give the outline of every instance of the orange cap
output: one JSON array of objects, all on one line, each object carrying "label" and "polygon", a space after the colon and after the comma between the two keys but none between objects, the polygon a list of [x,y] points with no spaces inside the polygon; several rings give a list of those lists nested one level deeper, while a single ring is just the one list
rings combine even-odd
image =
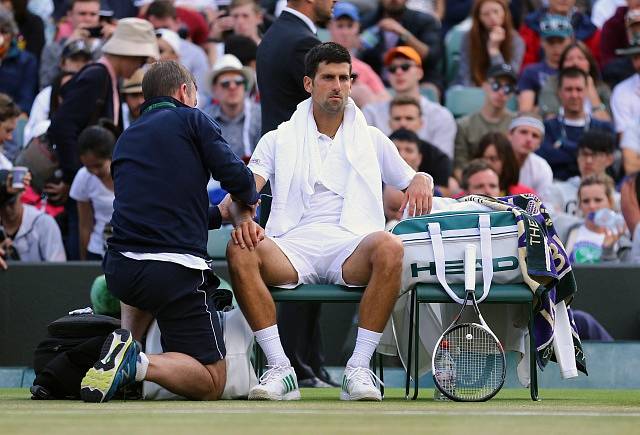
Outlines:
[{"label": "orange cap", "polygon": [[384,65],[387,66],[397,57],[400,56],[407,58],[414,61],[418,66],[422,66],[422,60],[420,56],[416,50],[409,46],[397,46],[387,51],[384,57]]}]

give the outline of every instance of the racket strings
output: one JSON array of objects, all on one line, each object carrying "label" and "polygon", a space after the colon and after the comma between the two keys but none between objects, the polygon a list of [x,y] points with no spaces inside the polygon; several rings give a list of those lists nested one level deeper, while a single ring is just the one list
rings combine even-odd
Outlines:
[{"label": "racket strings", "polygon": [[478,325],[474,324],[463,324],[451,330],[444,336],[436,350],[434,369],[435,379],[442,391],[453,398],[468,401],[480,401],[490,397],[502,386],[505,374],[505,362],[502,348],[495,338],[487,331]]}]

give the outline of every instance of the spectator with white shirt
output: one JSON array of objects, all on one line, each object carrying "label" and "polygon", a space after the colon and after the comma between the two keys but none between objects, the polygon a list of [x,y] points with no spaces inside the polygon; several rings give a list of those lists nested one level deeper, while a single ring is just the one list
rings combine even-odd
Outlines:
[{"label": "spectator with white shirt", "polygon": [[[423,122],[423,126],[417,133],[420,138],[431,143],[445,153],[449,158],[453,160],[454,150],[454,141],[456,134],[456,124],[453,116],[449,110],[437,103],[432,102],[420,93],[420,81],[423,76],[422,60],[418,52],[408,46],[399,46],[389,50],[384,57],[384,63],[389,75],[389,81],[396,96],[406,96],[415,98],[420,102]],[[363,113],[369,124],[378,128],[387,135],[391,133],[389,125],[389,101],[370,103],[363,107]]]},{"label": "spectator with white shirt", "polygon": [[613,113],[615,125],[617,133],[623,134],[635,124],[637,124],[640,117],[640,37],[634,37],[630,44],[629,48],[617,50],[616,53],[628,56],[631,58],[635,74],[620,83],[614,88],[611,99],[611,108]]},{"label": "spectator with white shirt", "polygon": [[79,221],[80,259],[101,261],[104,254],[104,240],[103,233],[105,226],[110,220],[113,212],[114,189],[110,169],[112,152],[117,137],[109,130],[100,126],[91,126],[84,130],[78,138],[80,157],[83,166],[77,173],[70,188],[70,195],[77,203]]},{"label": "spectator with white shirt", "polygon": [[545,135],[545,128],[543,122],[537,114],[533,113],[520,113],[511,123],[509,129],[509,137],[520,168],[519,182],[533,189],[543,201],[550,201],[549,191],[553,182],[553,173],[551,168],[546,161],[535,153],[539,149]]}]

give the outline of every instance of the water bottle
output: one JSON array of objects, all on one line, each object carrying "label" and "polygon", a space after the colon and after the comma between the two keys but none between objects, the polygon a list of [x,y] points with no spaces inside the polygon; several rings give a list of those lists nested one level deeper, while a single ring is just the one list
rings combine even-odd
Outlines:
[{"label": "water bottle", "polygon": [[381,37],[380,34],[380,30],[378,26],[373,26],[363,31],[360,37],[360,41],[361,43],[362,49],[366,50],[374,48],[379,42]]},{"label": "water bottle", "polygon": [[624,218],[619,214],[612,210],[608,208],[604,208],[589,214],[589,217],[598,227],[605,228],[615,234],[619,233],[619,228],[624,225]]},{"label": "water bottle", "polygon": [[[455,391],[456,374],[455,369],[455,363],[449,351],[448,341],[444,340],[440,343],[441,350],[439,358],[436,365],[441,368],[436,370],[435,375],[440,385],[445,389],[452,392]],[[434,400],[443,401],[449,400],[436,386],[434,393]]]}]

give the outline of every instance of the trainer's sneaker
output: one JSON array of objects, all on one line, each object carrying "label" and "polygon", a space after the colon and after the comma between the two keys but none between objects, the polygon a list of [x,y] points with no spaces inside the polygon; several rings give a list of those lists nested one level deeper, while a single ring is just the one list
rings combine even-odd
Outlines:
[{"label": "trainer's sneaker", "polygon": [[297,382],[297,377],[294,370],[291,366],[267,366],[268,369],[261,377],[258,384],[251,388],[248,395],[248,400],[299,400],[301,397]]},{"label": "trainer's sneaker", "polygon": [[342,382],[340,400],[382,401],[382,397],[380,391],[376,386],[375,382],[382,386],[381,380],[368,368],[360,367],[350,367],[346,366]]},{"label": "trainer's sneaker", "polygon": [[136,368],[139,352],[138,346],[127,329],[117,329],[108,336],[104,343],[100,354],[100,358],[82,379],[80,395],[85,402],[93,402],[97,403],[109,401],[121,387],[135,383]]}]

